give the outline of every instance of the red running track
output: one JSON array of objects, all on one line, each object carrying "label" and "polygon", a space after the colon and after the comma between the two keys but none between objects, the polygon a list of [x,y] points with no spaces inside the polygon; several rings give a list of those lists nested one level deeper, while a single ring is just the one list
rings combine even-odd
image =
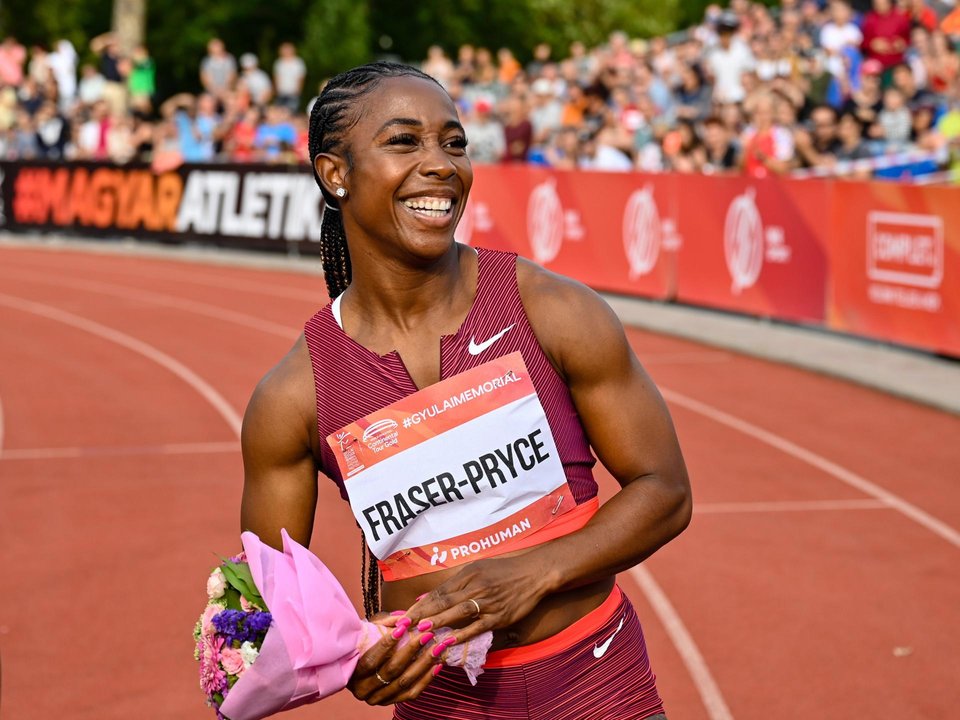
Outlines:
[{"label": "red running track", "polygon": [[[3,717],[14,720],[52,717],[77,720],[212,718],[198,687],[190,632],[204,601],[204,578],[219,554],[236,550],[241,477],[236,427],[255,382],[283,355],[324,296],[319,276],[108,254],[0,247],[0,636],[3,665]],[[641,615],[670,719],[955,718],[960,701],[960,418],[822,376],[632,329],[629,339],[670,403],[693,480],[696,512],[688,532],[620,581]],[[353,520],[329,483],[322,482],[313,548],[358,600],[359,539]],[[344,692],[289,718],[386,718],[390,711],[368,708]],[[614,492],[614,482],[601,472],[604,497]]]}]

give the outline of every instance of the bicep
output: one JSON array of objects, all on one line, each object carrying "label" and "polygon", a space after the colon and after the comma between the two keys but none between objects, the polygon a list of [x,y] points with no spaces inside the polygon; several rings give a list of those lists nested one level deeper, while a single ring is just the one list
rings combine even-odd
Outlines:
[{"label": "bicep", "polygon": [[656,476],[686,486],[686,472],[672,420],[663,398],[631,349],[620,321],[603,301],[597,298],[587,303],[580,317],[588,318],[589,335],[570,345],[565,351],[563,363],[571,394],[587,436],[600,462],[623,486],[640,477]]},{"label": "bicep", "polygon": [[241,509],[241,530],[254,532],[265,542],[276,548],[281,548],[280,529],[286,529],[291,538],[304,545],[309,544],[317,498],[317,472],[309,441],[309,430],[298,404],[282,386],[268,376],[256,390],[245,414],[241,438],[244,468],[244,485]]}]

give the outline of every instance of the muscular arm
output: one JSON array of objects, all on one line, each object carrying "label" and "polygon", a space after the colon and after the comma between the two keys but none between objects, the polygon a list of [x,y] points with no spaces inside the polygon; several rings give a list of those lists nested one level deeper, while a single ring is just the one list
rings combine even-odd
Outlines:
[{"label": "muscular arm", "polygon": [[244,467],[244,486],[241,510],[241,529],[253,531],[265,542],[278,549],[282,548],[280,530],[284,527],[292,538],[304,546],[309,546],[317,497],[317,472],[311,448],[311,433],[313,425],[310,414],[315,395],[309,357],[302,336],[290,352],[257,386],[244,416],[241,438]]}]

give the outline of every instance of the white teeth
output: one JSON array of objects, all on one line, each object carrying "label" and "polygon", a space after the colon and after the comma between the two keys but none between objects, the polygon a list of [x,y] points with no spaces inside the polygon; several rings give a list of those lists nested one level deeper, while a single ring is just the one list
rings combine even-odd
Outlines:
[{"label": "white teeth", "polygon": [[439,217],[447,213],[452,208],[452,200],[448,198],[440,198],[420,197],[403,201],[405,205],[410,208],[432,217]]}]

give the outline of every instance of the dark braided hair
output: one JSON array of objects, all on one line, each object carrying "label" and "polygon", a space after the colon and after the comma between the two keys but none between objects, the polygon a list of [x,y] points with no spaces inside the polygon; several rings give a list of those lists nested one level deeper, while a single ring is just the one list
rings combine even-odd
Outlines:
[{"label": "dark braided hair", "polygon": [[[325,189],[316,172],[315,161],[319,154],[333,152],[341,146],[345,134],[359,119],[361,115],[357,101],[377,87],[384,79],[407,76],[417,77],[436,83],[435,79],[412,66],[386,62],[376,62],[345,71],[329,80],[312,108],[309,126],[309,151],[316,179],[324,197],[325,205],[321,228],[321,258],[329,296],[334,298],[341,294],[349,284],[352,276],[351,264],[342,219],[339,213],[339,200]],[[353,164],[348,150],[343,153],[348,165]]]},{"label": "dark braided hair", "polygon": [[[435,79],[411,66],[385,62],[376,62],[348,70],[330,79],[312,108],[309,126],[309,152],[316,180],[321,190],[325,203],[321,229],[321,259],[329,296],[336,299],[351,282],[352,272],[349,252],[338,201],[323,185],[316,171],[315,161],[318,154],[336,151],[342,145],[344,136],[360,118],[358,100],[376,88],[384,79],[408,76],[429,80],[436,83]],[[377,562],[361,533],[362,552],[361,577],[365,615],[369,618],[380,611],[380,590],[381,578]],[[348,148],[343,154],[349,166],[352,162]]]}]

